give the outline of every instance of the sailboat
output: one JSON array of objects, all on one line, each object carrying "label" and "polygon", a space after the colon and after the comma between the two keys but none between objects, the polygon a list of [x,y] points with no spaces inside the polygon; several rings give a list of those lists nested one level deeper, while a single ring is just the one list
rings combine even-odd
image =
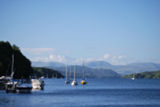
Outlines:
[{"label": "sailboat", "polygon": [[71,84],[73,86],[78,85],[78,82],[76,80],[76,67],[74,65],[74,78]]},{"label": "sailboat", "polygon": [[18,82],[13,80],[14,72],[13,68],[14,70],[14,55],[12,55],[12,59],[11,68],[11,75],[10,79],[5,85],[5,89],[6,93],[10,92],[14,92],[15,93],[16,92],[16,88],[18,84]]},{"label": "sailboat", "polygon": [[18,81],[14,81],[13,79],[14,73],[14,69],[13,71],[14,67],[14,55],[13,53],[12,58],[11,73],[11,80],[10,81],[6,83],[5,87],[6,93],[11,92],[26,93],[31,92],[32,86],[30,83],[25,83],[21,81],[22,82]]},{"label": "sailboat", "polygon": [[66,64],[66,70],[65,74],[66,73],[65,78],[66,80],[65,79],[65,84],[69,84],[70,82],[68,79],[68,66]]},{"label": "sailboat", "polygon": [[130,79],[135,80],[135,75],[133,73],[133,77]]},{"label": "sailboat", "polygon": [[[7,71],[6,76],[1,76],[0,79],[0,90],[4,90],[5,88],[6,83],[8,83],[11,79],[11,77],[9,76],[7,76],[8,70]],[[9,70],[9,68],[11,64],[9,64],[8,68]]]},{"label": "sailboat", "polygon": [[11,78],[6,76],[1,76],[0,79],[0,90],[4,90],[5,88],[5,84],[9,82]]},{"label": "sailboat", "polygon": [[84,66],[84,62],[83,64],[83,71],[82,69],[83,74],[82,81],[81,80],[81,85],[84,85],[88,83],[85,81],[85,73]]}]

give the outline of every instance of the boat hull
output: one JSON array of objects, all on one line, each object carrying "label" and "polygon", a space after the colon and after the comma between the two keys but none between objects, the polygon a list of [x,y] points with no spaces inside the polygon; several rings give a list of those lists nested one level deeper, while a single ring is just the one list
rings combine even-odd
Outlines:
[{"label": "boat hull", "polygon": [[86,85],[88,83],[84,80],[82,80],[81,83],[81,85]]},{"label": "boat hull", "polygon": [[17,93],[31,93],[32,87],[17,87],[16,90]]},{"label": "boat hull", "polygon": [[33,79],[31,80],[32,82],[32,88],[35,89],[39,89],[43,90],[44,89],[44,85],[45,85],[44,81],[40,79]]},{"label": "boat hull", "polygon": [[78,85],[78,82],[74,80],[75,81],[72,81],[71,85],[74,86]]}]

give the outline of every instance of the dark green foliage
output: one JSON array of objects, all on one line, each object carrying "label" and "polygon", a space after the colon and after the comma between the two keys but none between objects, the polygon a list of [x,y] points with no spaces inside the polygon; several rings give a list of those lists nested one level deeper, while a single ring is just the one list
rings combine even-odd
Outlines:
[{"label": "dark green foliage", "polygon": [[14,54],[14,72],[15,70],[14,78],[29,78],[29,77],[32,73],[33,69],[32,71],[31,63],[21,52],[19,48],[15,45],[11,46],[9,42],[5,42],[1,41],[0,44],[0,76],[10,76],[11,74],[11,68],[12,54]]},{"label": "dark green foliage", "polygon": [[133,74],[124,76],[126,78],[132,78],[134,74],[134,77],[140,79],[141,78],[145,78],[156,79],[160,79],[160,71],[155,71],[153,72],[145,72]]},{"label": "dark green foliage", "polygon": [[64,76],[62,74],[55,70],[41,67],[33,67],[33,72],[34,70],[33,75],[37,77],[41,77],[44,76],[42,77],[53,78],[64,78]]}]

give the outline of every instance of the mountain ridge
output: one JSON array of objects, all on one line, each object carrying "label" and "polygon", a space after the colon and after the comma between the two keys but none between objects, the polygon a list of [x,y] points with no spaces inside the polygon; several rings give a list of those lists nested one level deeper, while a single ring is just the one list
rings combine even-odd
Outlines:
[{"label": "mountain ridge", "polygon": [[[69,73],[71,68],[71,77],[73,77],[74,68],[75,66],[76,72],[76,76],[77,78],[81,78],[83,74],[83,72],[81,71],[85,70],[85,76],[88,78],[109,78],[120,77],[120,75],[114,71],[109,69],[105,69],[99,68],[101,69],[90,68],[85,66],[75,65],[77,66],[70,65],[72,66],[68,66],[68,68],[67,66]],[[53,68],[58,71],[64,75],[65,75],[66,67],[61,67],[57,68]]]},{"label": "mountain ridge", "polygon": [[[160,64],[152,63],[153,62],[137,63],[132,63],[125,65],[113,65],[107,62],[103,61],[93,61],[85,63],[85,66],[90,68],[97,69],[109,69],[114,71],[122,75],[132,74],[133,73],[137,73],[149,71],[153,71],[160,70]],[[49,61],[48,66],[46,62],[44,65],[46,65],[41,67],[57,68],[60,67],[64,67],[65,65],[65,64],[57,62],[50,62]],[[43,62],[41,62],[42,66],[43,64]],[[36,65],[36,63],[32,64],[35,65]]]}]

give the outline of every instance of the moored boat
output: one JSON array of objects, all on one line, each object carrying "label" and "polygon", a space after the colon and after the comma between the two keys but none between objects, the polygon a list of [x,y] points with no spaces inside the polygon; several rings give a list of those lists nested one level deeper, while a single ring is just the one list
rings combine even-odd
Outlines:
[{"label": "moored boat", "polygon": [[133,77],[130,79],[135,80],[135,75],[133,73]]},{"label": "moored boat", "polygon": [[73,86],[79,85],[78,84],[78,82],[76,80],[76,67],[74,65],[74,78],[71,84]]},{"label": "moored boat", "polygon": [[10,77],[2,76],[0,78],[0,90],[4,90],[5,88],[5,84],[9,82],[11,78]]},{"label": "moored boat", "polygon": [[30,93],[32,89],[32,85],[29,83],[24,83],[17,85],[16,90],[17,93]]},{"label": "moored boat", "polygon": [[40,79],[31,79],[32,84],[32,88],[35,89],[43,90],[44,89],[44,85],[45,85],[44,81],[41,77]]},{"label": "moored boat", "polygon": [[30,82],[27,81],[29,80],[23,80],[23,79],[20,81],[16,81],[13,79],[14,73],[14,55],[13,53],[12,58],[11,72],[11,76],[10,79],[5,85],[5,87],[6,93],[11,92],[16,93],[14,92],[22,93],[26,93],[31,92],[32,87]]},{"label": "moored boat", "polygon": [[18,85],[18,82],[16,81],[11,80],[13,81],[8,81],[5,85],[5,89],[6,93],[16,93],[16,89]]},{"label": "moored boat", "polygon": [[15,93],[16,92],[16,88],[18,84],[18,82],[13,80],[14,72],[14,54],[12,54],[12,58],[11,69],[11,76],[9,80],[5,85],[5,89],[6,93],[10,92],[14,92]]},{"label": "moored boat", "polygon": [[82,81],[81,80],[81,85],[83,85],[87,84],[86,80],[85,79],[85,73],[84,66],[84,62],[83,64],[83,71],[82,69],[83,74]]},{"label": "moored boat", "polygon": [[66,80],[65,79],[65,84],[69,84],[70,82],[68,79],[68,66],[66,64],[66,66],[65,78]]}]

